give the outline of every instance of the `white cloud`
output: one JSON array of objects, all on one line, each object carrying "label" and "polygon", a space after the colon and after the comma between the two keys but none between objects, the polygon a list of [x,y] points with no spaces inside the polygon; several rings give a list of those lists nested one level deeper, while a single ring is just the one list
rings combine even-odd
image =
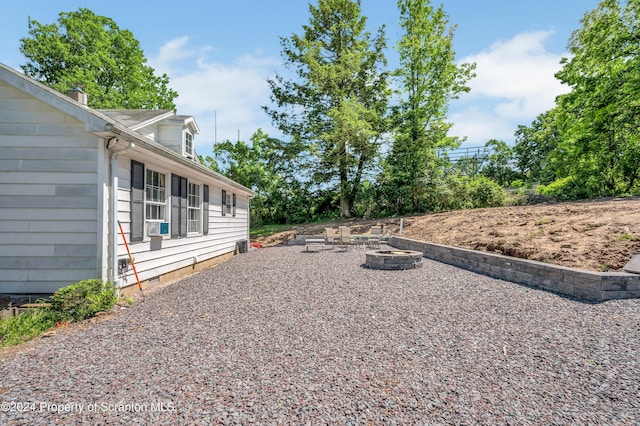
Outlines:
[{"label": "white cloud", "polygon": [[237,140],[239,131],[241,140],[248,141],[253,133],[260,127],[268,133],[275,134],[270,121],[260,107],[268,102],[269,90],[266,79],[281,62],[268,58],[263,58],[250,55],[239,56],[229,63],[216,62],[209,57],[216,49],[210,46],[198,47],[190,46],[187,36],[169,41],[163,45],[157,57],[150,59],[150,64],[159,73],[166,73],[170,79],[170,86],[179,93],[176,103],[178,114],[194,115],[201,132],[195,140],[198,153],[205,155],[210,154],[214,141]]},{"label": "white cloud", "polygon": [[537,116],[553,107],[556,96],[569,90],[553,76],[561,69],[560,60],[562,55],[550,53],[546,49],[545,44],[552,35],[552,31],[538,31],[518,34],[511,39],[494,43],[489,49],[462,59],[461,62],[473,62],[477,63],[476,78],[470,81],[471,92],[455,104],[462,108],[451,115],[451,120],[455,123],[451,134],[468,136],[470,141],[480,145],[493,138],[509,141],[513,138],[513,134],[519,124],[528,125]]},{"label": "white cloud", "polygon": [[459,113],[455,113],[450,116],[450,120],[454,123],[452,128],[449,134],[460,136],[468,136],[468,141],[463,145],[470,146],[480,146],[492,139],[505,140],[503,141],[511,140],[514,130],[508,121],[496,119],[495,114],[490,109],[489,111],[475,107],[470,107]]},{"label": "white cloud", "polygon": [[[248,54],[239,55],[230,61],[219,60],[214,56],[219,50],[212,46],[194,46],[186,36],[166,42],[155,57],[150,58],[149,64],[161,73],[167,73],[171,85],[180,95],[176,102],[179,114],[193,115],[202,131],[196,139],[196,148],[200,154],[210,154],[214,141],[236,140],[240,130],[240,140],[248,141],[258,127],[273,135],[278,135],[260,106],[268,104],[269,89],[265,79],[281,68],[281,59]],[[471,92],[451,105],[450,121],[455,124],[449,134],[468,137],[467,145],[482,145],[490,139],[499,139],[511,142],[518,124],[528,125],[535,117],[553,107],[556,96],[568,90],[553,76],[560,68],[561,55],[547,51],[545,44],[552,34],[551,30],[518,34],[510,40],[496,42],[487,49],[462,59],[461,62],[477,62],[476,77],[470,81]]]}]

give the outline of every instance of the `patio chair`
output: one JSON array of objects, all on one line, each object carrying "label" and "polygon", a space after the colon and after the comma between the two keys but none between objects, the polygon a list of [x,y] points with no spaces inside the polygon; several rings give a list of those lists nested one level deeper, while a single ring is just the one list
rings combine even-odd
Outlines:
[{"label": "patio chair", "polygon": [[345,226],[340,226],[339,228],[340,232],[339,243],[340,246],[345,248],[345,250],[351,247],[355,244],[351,237],[350,228],[349,228]]},{"label": "patio chair", "polygon": [[380,242],[382,231],[382,226],[376,225],[371,227],[371,234],[367,240],[366,244],[368,248],[380,248]]},{"label": "patio chair", "polygon": [[383,226],[379,241],[382,244],[387,244],[390,242],[391,234],[391,229],[385,226]]},{"label": "patio chair", "polygon": [[331,246],[332,250],[334,248],[336,244],[338,239],[334,233],[334,229],[331,227],[325,227],[326,239],[327,244]]}]

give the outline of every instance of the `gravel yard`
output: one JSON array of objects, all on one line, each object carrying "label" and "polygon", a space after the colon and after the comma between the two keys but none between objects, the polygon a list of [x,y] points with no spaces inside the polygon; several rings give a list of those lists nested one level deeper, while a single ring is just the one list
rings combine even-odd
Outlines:
[{"label": "gravel yard", "polygon": [[18,352],[0,358],[0,424],[321,424],[638,424],[640,420],[640,299],[591,304],[479,275],[425,259],[422,268],[402,271],[385,271],[364,269],[364,251],[307,253],[299,245],[255,250],[169,286],[148,292],[146,299],[102,322],[75,325]]}]

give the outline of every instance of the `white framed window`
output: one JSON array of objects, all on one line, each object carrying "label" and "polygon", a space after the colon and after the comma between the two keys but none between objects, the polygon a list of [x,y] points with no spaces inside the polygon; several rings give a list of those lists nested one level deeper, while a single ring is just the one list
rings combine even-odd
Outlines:
[{"label": "white framed window", "polygon": [[193,140],[193,136],[189,131],[185,131],[184,146],[184,154],[192,159],[194,155]]},{"label": "white framed window", "polygon": [[229,194],[226,190],[222,190],[222,205],[221,210],[222,216],[232,215],[234,218],[236,215],[236,202],[237,202],[235,193]]},{"label": "white framed window", "polygon": [[200,185],[194,183],[188,182],[187,203],[188,216],[187,221],[187,232],[192,233],[197,232],[201,232],[201,213],[202,205],[201,207]]},{"label": "white framed window", "polygon": [[166,207],[167,203],[166,190],[166,174],[147,168],[146,170],[145,189],[145,217],[147,221],[166,221]]}]

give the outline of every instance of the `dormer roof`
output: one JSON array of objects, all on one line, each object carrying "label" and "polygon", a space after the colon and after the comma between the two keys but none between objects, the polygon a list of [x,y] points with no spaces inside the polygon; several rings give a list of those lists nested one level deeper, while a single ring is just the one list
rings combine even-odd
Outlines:
[{"label": "dormer roof", "polygon": [[108,110],[100,109],[99,112],[117,121],[135,131],[173,116],[176,116],[172,110],[147,110],[143,109],[121,110]]}]

